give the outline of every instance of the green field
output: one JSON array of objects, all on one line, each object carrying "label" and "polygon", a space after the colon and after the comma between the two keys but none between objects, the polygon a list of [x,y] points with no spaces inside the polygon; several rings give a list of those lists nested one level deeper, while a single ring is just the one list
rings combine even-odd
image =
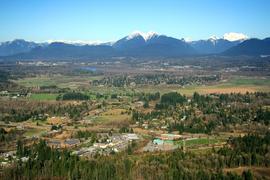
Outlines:
[{"label": "green field", "polygon": [[24,134],[24,136],[28,137],[39,136],[45,132],[47,132],[45,130],[35,129],[31,129],[27,130]]},{"label": "green field", "polygon": [[[266,86],[270,87],[270,78],[268,77],[245,77],[242,76],[238,77],[234,77],[229,80],[227,85],[236,86],[244,85],[244,86],[248,85],[261,86]],[[226,83],[225,84],[226,86]]]},{"label": "green field", "polygon": [[58,95],[58,94],[43,93],[38,93],[40,94],[31,94],[30,99],[33,100],[41,100],[39,101],[46,100],[56,100],[56,99]]},{"label": "green field", "polygon": [[[233,76],[228,79],[218,83],[210,85],[191,85],[183,87],[176,85],[144,85],[133,87],[98,87],[90,86],[89,81],[102,78],[102,76],[70,76],[56,75],[54,76],[41,76],[32,78],[28,78],[20,79],[15,82],[23,86],[28,87],[44,86],[55,85],[61,88],[66,88],[77,89],[81,87],[86,87],[91,92],[97,92],[109,95],[114,94],[141,92],[149,92],[153,93],[158,91],[162,93],[162,94],[171,91],[176,91],[182,94],[190,96],[195,92],[202,94],[217,93],[229,93],[233,92],[238,93],[254,92],[257,91],[270,92],[270,77],[261,77],[239,76]],[[38,96],[36,97],[32,97],[35,99],[43,98]],[[49,99],[53,99],[53,97],[48,97]],[[46,98],[44,96],[44,101]]]},{"label": "green field", "polygon": [[54,85],[61,88],[68,88],[75,89],[82,86],[87,86],[91,85],[88,83],[92,80],[99,79],[103,77],[101,76],[68,76],[60,75],[48,76],[44,75],[42,76],[35,77],[20,79],[15,81],[15,83],[17,83],[20,85],[27,87],[47,86],[51,86]]},{"label": "green field", "polygon": [[[213,138],[200,138],[196,139],[193,139],[187,140],[186,139],[185,144],[188,148],[189,146],[204,145],[208,145],[209,143],[209,145],[217,143],[221,142],[220,141],[220,140]],[[183,146],[183,142],[184,144],[183,140],[181,140],[175,143],[178,144],[178,145]]]}]

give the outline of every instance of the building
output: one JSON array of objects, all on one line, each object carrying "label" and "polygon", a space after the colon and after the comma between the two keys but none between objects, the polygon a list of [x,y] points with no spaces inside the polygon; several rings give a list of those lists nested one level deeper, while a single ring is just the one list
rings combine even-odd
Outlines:
[{"label": "building", "polygon": [[139,137],[136,135],[138,134],[130,133],[128,134],[123,135],[124,138],[129,141],[138,140],[139,140]]},{"label": "building", "polygon": [[69,147],[67,148],[71,147],[74,147],[75,145],[75,147],[80,144],[80,140],[78,139],[73,139],[75,138],[71,139],[68,139],[64,141],[64,147]]},{"label": "building", "polygon": [[158,138],[157,136],[158,139],[165,140],[178,140],[182,138],[182,136],[181,135],[171,134],[161,134]]},{"label": "building", "polygon": [[158,139],[154,139],[153,142],[154,144],[159,145],[160,145],[164,144],[164,140]]}]

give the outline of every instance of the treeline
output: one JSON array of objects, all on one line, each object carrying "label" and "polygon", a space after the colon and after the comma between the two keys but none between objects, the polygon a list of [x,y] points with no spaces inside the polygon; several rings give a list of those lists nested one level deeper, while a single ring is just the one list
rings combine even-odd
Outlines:
[{"label": "treeline", "polygon": [[[108,156],[97,156],[87,160],[80,159],[66,150],[61,151],[49,148],[43,140],[32,147],[24,147],[22,143],[18,143],[17,148],[17,155],[20,160],[23,157],[28,157],[28,162],[19,161],[12,167],[5,169],[1,175],[3,179],[41,179],[45,178],[72,179],[175,179],[179,180],[184,179],[203,179],[207,180],[214,179],[253,179],[254,177],[251,171],[245,171],[241,176],[229,172],[224,174],[223,169],[226,168],[244,166],[257,165],[265,167],[270,165],[269,148],[269,133],[265,136],[249,135],[244,137],[234,138],[229,141],[229,145],[217,151],[214,148],[211,152],[204,154],[194,154],[190,152],[184,153],[180,148],[173,152],[150,154],[147,153],[142,156],[132,154],[130,155],[126,152],[121,153]],[[256,145],[256,149],[249,149],[251,145]]]},{"label": "treeline", "polygon": [[17,132],[19,131],[13,129],[9,131],[6,131],[4,128],[0,127],[0,143],[4,143],[17,139],[15,138],[21,134],[21,132]]},{"label": "treeline", "polygon": [[8,81],[10,74],[7,72],[0,70],[0,83],[3,83]]},{"label": "treeline", "polygon": [[265,136],[261,136],[254,134],[247,135],[243,137],[239,137],[230,139],[228,143],[229,143],[229,146],[222,148],[221,149],[217,151],[219,157],[218,161],[222,167],[229,167],[250,166],[266,166],[266,167],[270,165],[270,132],[267,132]]},{"label": "treeline", "polygon": [[87,95],[83,94],[79,92],[69,92],[62,95],[60,95],[55,99],[60,100],[88,100],[91,98]]},{"label": "treeline", "polygon": [[87,131],[82,131],[80,130],[76,132],[74,136],[75,138],[84,139],[91,139],[91,140],[92,144],[94,141],[95,143],[98,138],[96,133],[95,132]]},{"label": "treeline", "polygon": [[138,97],[140,101],[155,101],[160,99],[160,93],[158,92],[154,93],[143,93],[137,94]]},{"label": "treeline", "polygon": [[268,107],[270,103],[270,93],[255,93],[237,94],[233,93],[229,94],[217,94],[201,95],[195,92],[192,97],[188,98],[176,92],[171,92],[162,95],[154,110],[146,113],[135,109],[133,110],[132,117],[133,121],[139,122],[140,124],[147,123],[150,128],[160,128],[166,126],[168,131],[173,131],[197,133],[210,133],[217,128],[229,129],[231,125],[255,123],[259,123],[268,126],[270,123],[270,110]]},{"label": "treeline", "polygon": [[167,74],[150,74],[136,75],[130,76],[132,75],[125,75],[105,77],[103,79],[99,80],[93,80],[91,84],[96,86],[100,85],[104,85],[116,87],[132,86],[137,85],[150,85],[169,84],[181,85],[182,86],[196,84],[196,85],[205,84],[216,82],[220,80],[222,76],[218,75],[194,76],[187,76],[183,77],[176,74],[171,74],[165,73]]},{"label": "treeline", "polygon": [[11,81],[10,80],[12,77],[10,73],[6,71],[0,70],[0,91],[13,90],[18,88],[18,85]]},{"label": "treeline", "polygon": [[162,109],[167,108],[170,106],[174,106],[174,107],[178,104],[184,105],[182,104],[187,101],[186,97],[176,92],[169,92],[171,93],[167,93],[162,95],[160,103],[156,105],[157,110],[158,109]]},{"label": "treeline", "polygon": [[1,101],[0,104],[0,111],[2,112],[0,115],[0,121],[10,122],[20,122],[25,121],[30,119],[35,120],[45,120],[47,119],[47,115],[52,116],[67,116],[73,120],[77,120],[81,118],[84,114],[86,112],[90,109],[91,106],[92,105],[86,102],[83,102],[79,104],[61,103],[56,102],[50,103],[45,102],[13,101],[12,102],[6,101]]}]

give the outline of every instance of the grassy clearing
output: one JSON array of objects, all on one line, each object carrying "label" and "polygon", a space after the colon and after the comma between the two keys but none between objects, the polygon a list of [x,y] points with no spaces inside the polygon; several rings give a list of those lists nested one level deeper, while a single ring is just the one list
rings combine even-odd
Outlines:
[{"label": "grassy clearing", "polygon": [[24,134],[24,136],[29,137],[38,136],[47,131],[44,130],[36,129],[31,129],[27,130]]},{"label": "grassy clearing", "polygon": [[[189,146],[204,145],[208,145],[215,144],[220,142],[220,140],[213,138],[199,138],[197,139],[193,139],[187,140],[186,139],[185,144],[188,148]],[[181,146],[183,146],[183,142],[184,144],[183,140],[181,140],[175,143]]]},{"label": "grassy clearing", "polygon": [[56,99],[59,94],[53,94],[45,93],[41,93],[39,94],[31,94],[30,99],[33,100],[56,100]]},{"label": "grassy clearing", "polygon": [[101,76],[67,76],[59,75],[49,76],[43,75],[45,76],[42,76],[27,78],[16,80],[15,83],[17,83],[20,85],[27,87],[47,86],[55,85],[61,88],[68,88],[75,89],[81,86],[90,86],[90,84],[89,82],[96,79],[100,79],[103,77]]},{"label": "grassy clearing", "polygon": [[178,92],[183,93],[181,94],[191,95],[195,92],[197,92],[201,94],[218,93],[239,93],[254,92],[259,91],[266,92],[270,92],[270,78],[254,77],[244,77],[238,76],[240,77],[233,77],[228,80],[229,81],[219,83],[219,84],[214,85],[202,86],[188,86],[184,88],[179,89]]},{"label": "grassy clearing", "polygon": [[229,80],[228,85],[237,86],[244,85],[248,85],[248,86],[252,85],[257,86],[270,86],[270,78],[264,77],[248,77],[241,76],[237,77],[234,77]]},{"label": "grassy clearing", "polygon": [[96,116],[92,116],[90,115],[85,117],[84,120],[91,122],[97,125],[111,126],[115,126],[118,127],[119,125],[128,124],[132,116],[127,114],[121,113],[127,111],[124,109],[120,109],[120,108],[118,109],[110,109]]},{"label": "grassy clearing", "polygon": [[197,92],[201,94],[218,93],[242,93],[259,91],[264,92],[270,92],[270,78],[268,77],[254,77],[234,76],[236,77],[231,77],[231,78],[224,82],[220,82],[216,84],[212,85],[193,85],[182,87],[175,85],[166,85],[152,86],[152,85],[136,87],[134,91],[141,92],[157,92],[157,91],[161,92],[161,94],[171,91],[176,91],[182,94],[189,96],[193,95],[194,92]]}]

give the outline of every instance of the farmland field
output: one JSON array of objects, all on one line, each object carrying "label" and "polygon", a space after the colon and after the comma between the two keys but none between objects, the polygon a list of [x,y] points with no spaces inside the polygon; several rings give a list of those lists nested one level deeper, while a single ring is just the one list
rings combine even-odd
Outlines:
[{"label": "farmland field", "polygon": [[46,86],[52,86],[54,85],[61,88],[68,88],[75,89],[81,86],[89,86],[89,82],[92,80],[99,79],[103,77],[101,76],[76,76],[72,76],[58,75],[50,76],[44,75],[42,75],[40,76],[28,78],[25,78],[17,80],[15,82],[23,86],[29,87]]},{"label": "farmland field", "polygon": [[45,93],[40,93],[38,94],[31,94],[30,99],[33,100],[56,100],[56,98],[58,95],[59,94]]},{"label": "farmland field", "polygon": [[[185,144],[188,148],[190,146],[205,145],[209,145],[219,143],[222,141],[219,139],[214,138],[210,137],[212,138],[199,138],[189,139],[185,140]],[[183,140],[179,141],[178,140],[177,144],[183,146],[183,142],[184,144]]]},{"label": "farmland field", "polygon": [[176,91],[182,94],[184,94],[188,96],[192,95],[195,91],[201,94],[218,93],[236,93],[257,92],[255,91],[264,92],[270,92],[270,78],[268,77],[233,77],[224,82],[219,82],[213,85],[193,85],[182,87],[170,85],[161,85],[157,87],[158,86],[144,86],[138,89],[136,89],[137,91],[152,92],[156,90],[160,91],[161,93],[165,93],[169,91]]},{"label": "farmland field", "polygon": [[[98,87],[90,86],[90,81],[100,79],[103,77],[101,76],[88,76],[78,77],[58,75],[53,77],[47,76],[39,76],[37,77],[20,79],[15,82],[23,86],[29,87],[44,86],[48,86],[55,85],[60,88],[66,88],[77,89],[81,87],[88,87],[89,90],[93,92],[97,92],[109,94],[118,93],[146,92],[160,91],[161,93],[165,93],[171,91],[178,91],[178,92],[189,96],[196,92],[203,94],[216,93],[241,93],[261,91],[264,92],[270,92],[270,77],[261,77],[239,76],[233,76],[228,79],[224,81],[218,82],[212,85],[190,85],[182,87],[175,85],[141,85],[137,87],[128,87],[124,88],[120,87]],[[32,99],[50,100],[54,99],[54,95],[47,95],[33,95]]]}]

